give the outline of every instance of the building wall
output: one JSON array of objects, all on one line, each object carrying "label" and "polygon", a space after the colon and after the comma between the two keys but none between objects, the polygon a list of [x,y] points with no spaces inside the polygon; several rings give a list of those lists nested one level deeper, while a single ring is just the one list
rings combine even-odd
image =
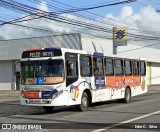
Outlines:
[{"label": "building wall", "polygon": [[0,90],[11,90],[13,83],[14,80],[13,75],[13,62],[11,61],[0,61]]},{"label": "building wall", "polygon": [[45,37],[29,38],[25,39],[13,40],[8,40],[0,41],[0,60],[16,60],[21,58],[21,55],[23,51],[31,48],[50,48],[52,47],[63,48],[61,47],[66,48],[77,49],[81,49],[81,45],[80,34],[67,34],[65,35],[49,36]]},{"label": "building wall", "polygon": [[151,63],[151,84],[160,84],[160,63]]}]

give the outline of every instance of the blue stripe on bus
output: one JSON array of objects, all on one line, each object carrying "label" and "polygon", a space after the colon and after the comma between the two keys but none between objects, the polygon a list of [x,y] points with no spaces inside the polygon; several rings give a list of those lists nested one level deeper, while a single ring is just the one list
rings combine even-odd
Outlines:
[{"label": "blue stripe on bus", "polygon": [[93,55],[96,56],[104,56],[104,54],[99,52],[94,52]]},{"label": "blue stripe on bus", "polygon": [[44,48],[44,50],[51,51],[57,50],[59,48]]},{"label": "blue stripe on bus", "polygon": [[44,99],[48,99],[52,98],[53,94],[57,93],[58,91],[56,89],[52,91],[42,91],[42,98]]}]

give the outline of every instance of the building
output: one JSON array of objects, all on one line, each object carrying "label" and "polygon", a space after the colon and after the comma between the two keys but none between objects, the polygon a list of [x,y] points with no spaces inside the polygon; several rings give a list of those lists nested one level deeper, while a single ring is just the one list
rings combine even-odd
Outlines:
[{"label": "building", "polygon": [[[45,47],[59,47],[76,49],[80,49],[88,51],[106,52],[105,53],[105,55],[112,56],[113,56],[112,51],[113,53],[113,44],[112,40],[103,39],[84,35],[78,34],[65,34],[63,35],[59,35],[43,37],[31,38],[22,39],[14,40],[6,40],[0,41],[0,90],[18,90],[19,88],[17,84],[19,83],[19,78],[17,78],[14,74],[14,69],[16,61],[20,59],[22,51],[28,49],[32,48]],[[137,58],[135,59],[141,58],[145,58],[147,61],[147,81],[148,85],[155,84],[160,84],[160,53],[158,49],[155,49],[151,47],[145,47],[136,45],[132,45],[128,43],[128,44],[129,45],[125,46],[118,47],[118,51],[117,56],[125,58]]]}]

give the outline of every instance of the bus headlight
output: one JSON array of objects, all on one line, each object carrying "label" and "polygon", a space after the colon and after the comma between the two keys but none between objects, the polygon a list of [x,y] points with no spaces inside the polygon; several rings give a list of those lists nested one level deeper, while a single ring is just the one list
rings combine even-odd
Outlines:
[{"label": "bus headlight", "polygon": [[59,91],[57,93],[53,94],[52,99],[54,99],[63,93],[63,90]]}]

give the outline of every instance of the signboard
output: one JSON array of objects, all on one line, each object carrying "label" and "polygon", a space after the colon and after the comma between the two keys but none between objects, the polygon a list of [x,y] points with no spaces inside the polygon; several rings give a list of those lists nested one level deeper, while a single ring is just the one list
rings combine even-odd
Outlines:
[{"label": "signboard", "polygon": [[61,49],[55,49],[53,50],[39,50],[33,51],[35,50],[31,51],[24,51],[22,54],[22,58],[32,58],[47,57],[62,56],[62,54]]},{"label": "signboard", "polygon": [[113,31],[113,46],[126,46],[127,44],[127,43],[128,29],[126,28],[115,28],[114,26]]}]

